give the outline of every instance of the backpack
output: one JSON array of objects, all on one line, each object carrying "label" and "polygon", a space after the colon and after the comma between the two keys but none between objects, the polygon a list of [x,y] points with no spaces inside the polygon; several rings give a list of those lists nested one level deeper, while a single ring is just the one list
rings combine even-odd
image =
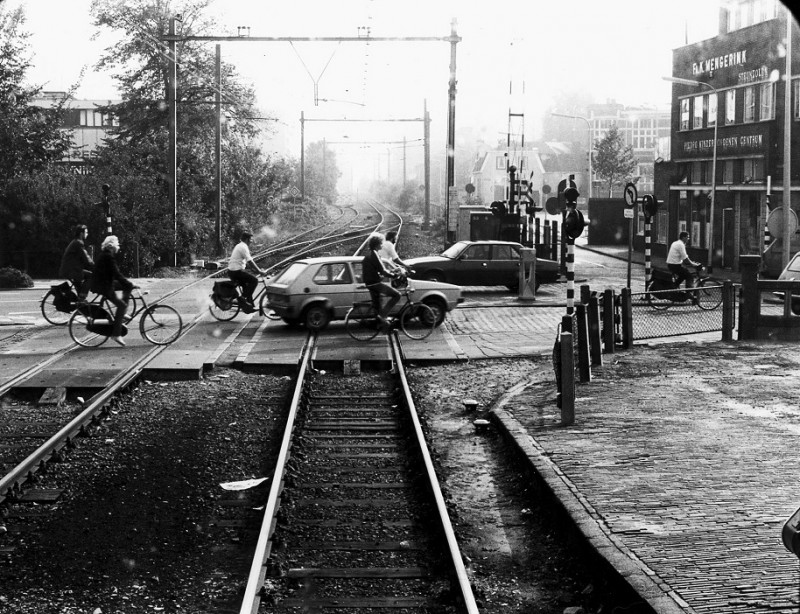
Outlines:
[{"label": "backpack", "polygon": [[581,211],[576,206],[574,213],[567,216],[564,223],[564,232],[570,239],[574,240],[581,236],[585,227],[585,220]]}]

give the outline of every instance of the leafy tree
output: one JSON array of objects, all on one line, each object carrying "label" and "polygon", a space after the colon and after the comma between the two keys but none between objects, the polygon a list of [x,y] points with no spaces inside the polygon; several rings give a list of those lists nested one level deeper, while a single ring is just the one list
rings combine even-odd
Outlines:
[{"label": "leafy tree", "polygon": [[[168,147],[168,106],[165,99],[168,82],[168,48],[161,38],[168,29],[171,16],[181,13],[178,34],[185,36],[207,34],[211,27],[207,12],[211,0],[132,0],[122,3],[117,0],[93,0],[92,11],[98,26],[117,29],[123,35],[120,43],[106,52],[98,67],[112,71],[119,84],[124,102],[107,108],[118,117],[120,126],[115,139],[98,152],[97,172],[110,184],[116,183],[121,199],[127,199],[128,178],[148,178],[153,185],[146,193],[152,201],[127,201],[127,209],[138,218],[161,220],[162,232],[137,234],[148,237],[150,251],[163,261],[172,249],[172,224],[163,223],[173,216],[169,203],[167,155]],[[178,249],[184,262],[196,254],[216,253],[215,236],[216,196],[214,138],[216,118],[213,104],[216,93],[214,56],[207,44],[195,41],[176,42],[179,82],[177,139]],[[222,62],[222,101],[227,120],[222,130],[223,245],[237,236],[242,227],[259,228],[267,226],[274,213],[271,197],[285,188],[291,180],[285,162],[266,157],[254,140],[261,133],[253,118],[264,115],[255,108],[255,97],[252,87],[243,85],[233,67]],[[135,190],[141,199],[146,195],[140,190]]]},{"label": "leafy tree", "polygon": [[[31,245],[40,250],[46,246],[49,235],[45,233],[51,216],[41,210],[41,202],[34,200],[37,196],[56,198],[53,191],[45,189],[46,177],[40,180],[40,175],[46,174],[55,179],[57,186],[62,176],[53,166],[53,162],[59,160],[71,145],[69,134],[63,133],[58,128],[63,111],[64,100],[54,101],[52,108],[38,108],[31,105],[41,88],[26,85],[25,79],[30,66],[28,35],[24,30],[25,19],[22,8],[7,12],[0,4],[0,244],[3,248],[2,259],[22,260],[14,264],[26,266]],[[54,225],[53,229],[58,231],[59,227]]]},{"label": "leafy tree", "polygon": [[632,146],[625,146],[623,135],[614,123],[603,138],[596,140],[594,145],[595,153],[593,160],[593,171],[600,177],[608,181],[609,193],[609,199],[612,195],[614,186],[623,186],[628,182],[637,182],[640,177],[632,177],[637,165],[637,161],[634,157]]},{"label": "leafy tree", "polygon": [[337,165],[336,153],[327,146],[323,140],[310,143],[306,148],[305,157],[305,198],[318,199],[329,204],[335,202],[337,197],[336,185],[342,174]]}]

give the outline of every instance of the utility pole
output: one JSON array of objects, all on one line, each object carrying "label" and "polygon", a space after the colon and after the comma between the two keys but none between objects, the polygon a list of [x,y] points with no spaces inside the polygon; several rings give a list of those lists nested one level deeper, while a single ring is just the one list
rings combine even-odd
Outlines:
[{"label": "utility pole", "polygon": [[221,44],[216,44],[216,61],[215,65],[216,79],[215,106],[216,113],[215,130],[215,180],[216,188],[215,211],[215,243],[216,255],[222,255],[221,225],[222,205],[222,183],[221,160],[221,134],[222,124],[221,101]]},{"label": "utility pole", "polygon": [[454,185],[455,132],[456,70],[456,44],[461,39],[457,36],[456,27],[457,22],[454,18],[451,24],[451,33],[450,76],[448,92],[448,113],[447,136],[447,175],[446,180],[447,188],[445,196],[446,237],[451,242],[455,240],[454,234],[450,229],[450,207],[451,189]]},{"label": "utility pole", "polygon": [[301,160],[300,169],[300,184],[301,202],[303,202],[305,198],[305,156],[304,133],[304,126],[305,120],[303,111],[301,111],[300,124],[301,122],[301,151],[300,162]]},{"label": "utility pole", "polygon": [[427,101],[425,98],[424,103],[424,214],[423,229],[426,230],[430,227],[430,138],[430,117],[427,108]]},{"label": "utility pole", "polygon": [[177,266],[177,67],[176,48],[175,27],[176,17],[171,17],[169,21],[169,53],[168,70],[169,90],[168,94],[169,114],[169,143],[168,147],[169,191],[169,197],[173,218],[173,266]]}]

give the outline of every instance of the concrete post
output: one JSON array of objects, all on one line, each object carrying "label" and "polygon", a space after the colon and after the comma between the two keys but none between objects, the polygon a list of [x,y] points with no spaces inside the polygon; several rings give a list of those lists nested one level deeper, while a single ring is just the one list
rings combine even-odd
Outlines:
[{"label": "concrete post", "polygon": [[535,300],[535,295],[536,283],[535,279],[536,263],[536,253],[535,249],[529,248],[522,248],[520,251],[520,262],[518,286],[518,300]]},{"label": "concrete post", "polygon": [[761,257],[757,255],[741,255],[740,259],[741,283],[741,298],[739,310],[738,340],[753,340],[757,338],[758,319],[760,308],[760,295],[758,291],[758,273],[761,261]]},{"label": "concrete post", "polygon": [[561,426],[567,426],[572,425],[574,421],[575,387],[575,378],[573,348],[573,335],[569,332],[561,332],[561,378],[562,382],[561,391]]}]

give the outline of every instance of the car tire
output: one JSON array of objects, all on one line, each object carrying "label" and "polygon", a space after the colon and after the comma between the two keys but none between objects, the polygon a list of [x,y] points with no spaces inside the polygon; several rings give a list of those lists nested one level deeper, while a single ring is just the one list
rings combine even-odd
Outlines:
[{"label": "car tire", "polygon": [[435,316],[435,321],[434,326],[437,327],[441,325],[445,319],[447,310],[445,304],[441,300],[430,298],[422,301],[426,305],[432,310]]},{"label": "car tire", "polygon": [[792,313],[796,315],[800,315],[800,300],[793,300],[791,304],[791,309]]},{"label": "car tire", "polygon": [[320,331],[327,327],[330,321],[330,315],[328,310],[324,304],[315,304],[310,306],[306,309],[302,320],[308,330],[316,331]]},{"label": "car tire", "polygon": [[425,274],[424,279],[428,281],[440,283],[445,283],[445,279],[444,275],[440,272],[436,271],[432,271]]}]

